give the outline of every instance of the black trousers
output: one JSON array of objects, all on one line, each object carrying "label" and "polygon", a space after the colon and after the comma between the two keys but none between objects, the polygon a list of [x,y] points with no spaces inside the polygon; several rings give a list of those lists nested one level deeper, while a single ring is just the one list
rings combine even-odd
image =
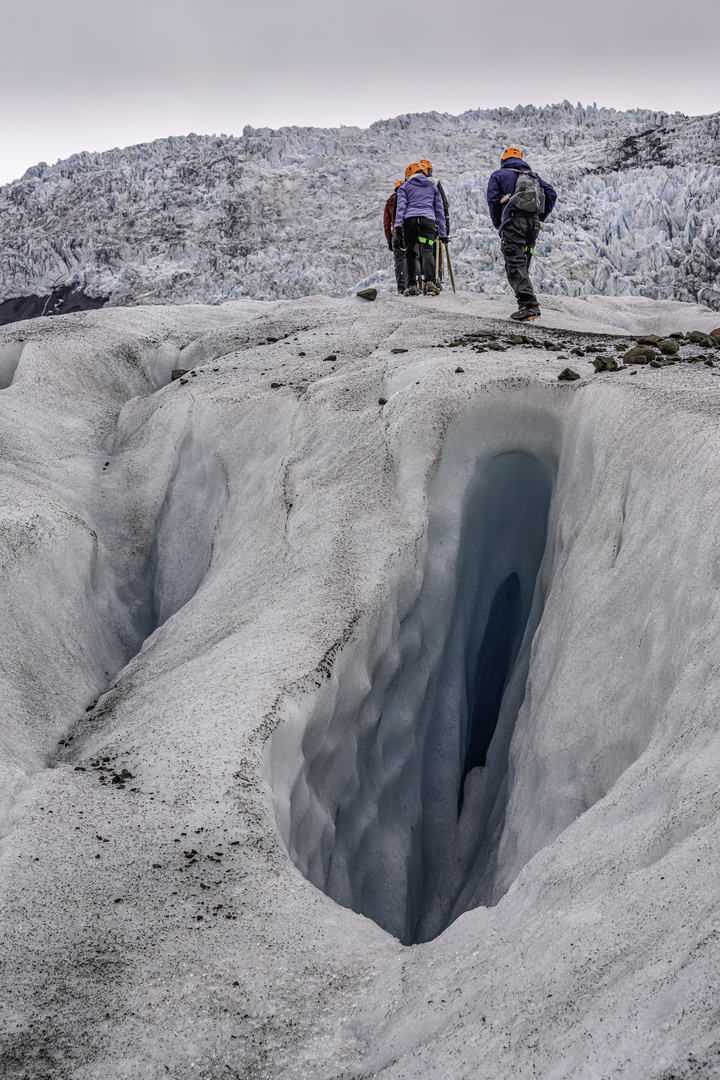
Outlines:
[{"label": "black trousers", "polygon": [[540,228],[538,215],[518,211],[508,218],[501,230],[501,249],[504,259],[507,278],[521,307],[538,306],[537,301],[529,275],[529,267]]},{"label": "black trousers", "polygon": [[421,277],[426,281],[435,281],[435,247],[437,240],[437,226],[435,220],[424,217],[406,217],[403,221],[402,226],[405,239],[407,267],[407,275],[408,285],[417,285]]},{"label": "black trousers", "polygon": [[407,286],[407,266],[405,244],[402,229],[393,231],[392,242],[392,249],[393,253],[395,274],[398,291],[404,291]]}]

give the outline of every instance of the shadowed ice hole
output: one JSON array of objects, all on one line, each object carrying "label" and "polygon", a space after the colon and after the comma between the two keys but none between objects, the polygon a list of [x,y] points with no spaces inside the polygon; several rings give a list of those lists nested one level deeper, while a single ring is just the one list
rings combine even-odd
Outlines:
[{"label": "shadowed ice hole", "polygon": [[405,612],[399,599],[378,616],[377,622],[338,655],[331,687],[316,696],[309,716],[300,712],[277,729],[270,748],[270,770],[277,801],[280,826],[291,857],[305,876],[339,903],[365,915],[407,944],[431,940],[468,908],[497,901],[498,851],[509,790],[508,752],[516,719],[524,699],[532,639],[540,621],[544,599],[539,572],[544,553],[555,468],[524,453],[507,453],[477,464],[455,489],[440,476],[430,514],[423,582]]},{"label": "shadowed ice hole", "polygon": [[496,589],[490,609],[475,668],[474,683],[468,696],[470,710],[468,720],[466,742],[467,746],[459,792],[459,808],[462,807],[465,780],[472,770],[486,765],[487,753],[497,725],[503,695],[511,670],[514,648],[522,634],[520,601],[521,597],[521,582],[515,570]]}]

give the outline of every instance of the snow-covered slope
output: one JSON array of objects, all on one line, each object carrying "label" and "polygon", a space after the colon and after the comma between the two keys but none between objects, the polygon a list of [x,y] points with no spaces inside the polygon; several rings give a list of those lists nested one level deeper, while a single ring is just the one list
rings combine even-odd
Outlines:
[{"label": "snow-covered slope", "polygon": [[[513,340],[504,299],[467,293],[430,298],[330,299],[115,309],[16,324],[0,330],[1,672],[0,1073],[14,1079],[399,1078],[696,1080],[720,1076],[718,901],[718,714],[720,395],[716,350],[683,339],[677,364],[594,374],[592,356],[621,352],[637,333],[712,330],[720,320],[708,309],[646,299],[544,297],[545,323]],[[582,378],[569,384],[556,378],[570,360]]]},{"label": "snow-covered slope", "polygon": [[459,285],[469,291],[496,291],[503,279],[497,237],[489,222],[485,201],[486,182],[506,144],[521,144],[528,160],[556,186],[560,200],[538,247],[535,277],[542,292],[574,296],[597,293],[699,301],[720,309],[720,163],[718,115],[696,118],[640,110],[626,113],[564,104],[550,107],[403,116],[360,128],[246,130],[241,138],[185,136],[100,154],[79,154],[52,167],[41,165],[29,169],[22,179],[0,189],[0,300],[31,294],[45,297],[55,287],[77,282],[90,296],[109,296],[111,304],[202,302],[212,304],[235,298],[291,298],[323,293],[339,297],[362,281],[388,285],[390,260],[382,231],[382,205],[409,161],[428,155],[448,189],[452,206],[455,268]]}]

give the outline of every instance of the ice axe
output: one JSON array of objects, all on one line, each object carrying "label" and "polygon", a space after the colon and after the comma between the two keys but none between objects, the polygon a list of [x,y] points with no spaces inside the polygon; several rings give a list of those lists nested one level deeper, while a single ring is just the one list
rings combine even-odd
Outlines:
[{"label": "ice axe", "polygon": [[453,290],[454,294],[456,292],[454,278],[449,253],[449,237],[447,243],[446,241],[445,248],[445,255],[447,256],[448,270],[449,272]]}]

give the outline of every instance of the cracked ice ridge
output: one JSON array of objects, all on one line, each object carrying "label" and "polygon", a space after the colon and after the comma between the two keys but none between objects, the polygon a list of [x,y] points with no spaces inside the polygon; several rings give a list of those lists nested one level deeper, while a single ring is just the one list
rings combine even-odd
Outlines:
[{"label": "cracked ice ridge", "polygon": [[42,163],[0,190],[0,298],[48,294],[53,288],[77,283],[91,296],[109,296],[112,306],[145,303],[218,303],[237,298],[290,299],[321,293],[338,297],[366,284],[395,288],[381,224],[383,203],[408,161],[428,155],[449,193],[452,213],[453,263],[459,286],[473,292],[506,290],[499,245],[485,206],[486,182],[506,144],[522,145],[528,161],[551,181],[559,193],[558,204],[540,238],[533,274],[539,292],[556,295],[630,295],[696,301],[720,309],[720,163],[718,114],[696,118],[642,110],[624,112],[565,104],[467,112],[459,116],[435,113],[402,116],[360,129],[285,128],[278,130],[245,128],[241,137],[188,135],[99,154],[81,153],[50,167]]}]

